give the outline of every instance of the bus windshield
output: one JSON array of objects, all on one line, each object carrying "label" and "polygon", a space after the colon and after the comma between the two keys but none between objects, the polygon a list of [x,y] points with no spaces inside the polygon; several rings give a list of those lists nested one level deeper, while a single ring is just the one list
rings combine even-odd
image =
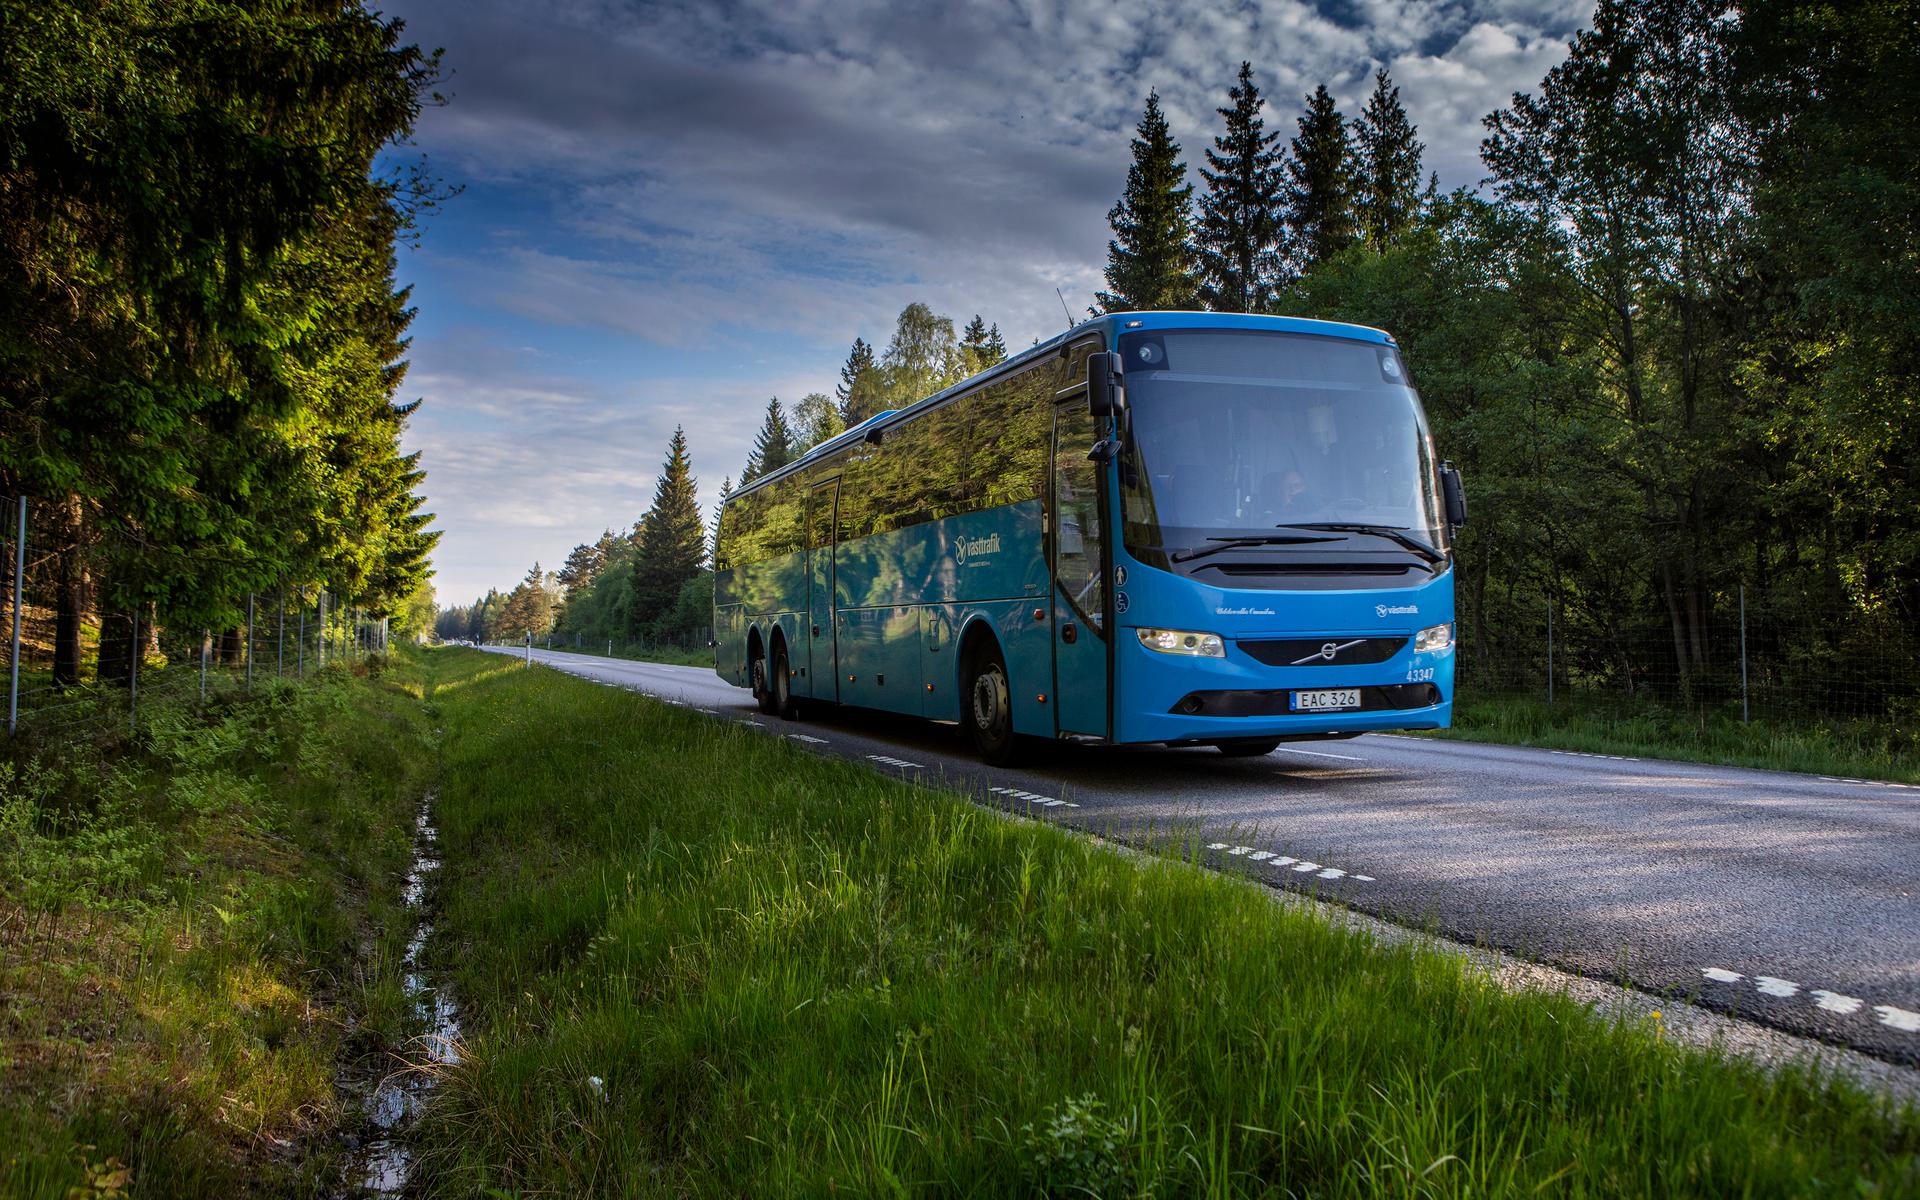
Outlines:
[{"label": "bus windshield", "polygon": [[[1447,538],[1429,435],[1421,406],[1394,347],[1334,337],[1255,331],[1141,331],[1119,340],[1133,434],[1122,473],[1125,540],[1139,561],[1164,566],[1193,551],[1244,537],[1262,546],[1257,558],[1302,554],[1324,557],[1337,543],[1339,559],[1411,556],[1406,538],[1444,552]],[[1398,541],[1352,529],[1325,531],[1324,538],[1273,539],[1274,531],[1297,531],[1302,526],[1374,526],[1400,534]]]}]

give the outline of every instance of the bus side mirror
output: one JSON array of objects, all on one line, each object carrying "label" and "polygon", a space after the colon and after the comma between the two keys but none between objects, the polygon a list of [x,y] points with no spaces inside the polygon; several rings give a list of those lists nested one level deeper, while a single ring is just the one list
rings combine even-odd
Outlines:
[{"label": "bus side mirror", "polygon": [[1443,462],[1441,472],[1441,480],[1446,518],[1450,526],[1458,529],[1467,523],[1468,514],[1461,474],[1450,462]]},{"label": "bus side mirror", "polygon": [[1120,381],[1121,359],[1117,352],[1096,352],[1087,358],[1087,377],[1088,407],[1090,415],[1097,419],[1116,416],[1125,409],[1124,389]]}]

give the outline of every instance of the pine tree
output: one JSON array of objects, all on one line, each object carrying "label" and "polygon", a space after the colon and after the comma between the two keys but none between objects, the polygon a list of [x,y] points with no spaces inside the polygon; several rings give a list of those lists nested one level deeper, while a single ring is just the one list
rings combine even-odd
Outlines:
[{"label": "pine tree", "polygon": [[556,577],[569,599],[582,589],[592,584],[606,564],[607,545],[612,537],[609,531],[595,543],[575,545]]},{"label": "pine tree", "polygon": [[717,565],[718,561],[718,546],[721,517],[726,504],[733,491],[733,483],[731,477],[723,479],[718,499],[713,507],[711,521],[707,531],[709,559]]},{"label": "pine tree", "polygon": [[1376,86],[1354,128],[1358,160],[1355,208],[1360,231],[1369,247],[1382,251],[1396,244],[1415,221],[1422,207],[1420,180],[1423,145],[1416,137],[1416,131],[1399,99],[1399,89],[1392,84],[1384,68],[1376,73]]},{"label": "pine tree", "polygon": [[1292,142],[1287,164],[1289,217],[1294,265],[1303,272],[1352,245],[1356,233],[1353,210],[1354,156],[1346,125],[1325,85],[1320,85],[1308,99],[1306,113],[1298,119],[1299,135]]},{"label": "pine tree", "polygon": [[1282,266],[1279,244],[1284,232],[1282,209],[1283,175],[1280,152],[1273,148],[1280,134],[1266,131],[1261,113],[1264,103],[1253,80],[1250,62],[1243,62],[1236,85],[1228,90],[1233,106],[1216,110],[1226,120],[1226,131],[1214,139],[1214,149],[1206,151],[1207,166],[1200,173],[1207,184],[1196,239],[1202,279],[1202,300],[1214,311],[1261,312],[1271,309]]},{"label": "pine tree", "polygon": [[764,421],[741,477],[743,485],[784,466],[796,457],[792,433],[779,400],[775,397],[769,400]]},{"label": "pine tree", "polygon": [[862,338],[856,337],[846,362],[840,370],[840,383],[835,392],[843,427],[851,428],[882,410],[882,379],[873,349]]},{"label": "pine tree", "polygon": [[1104,274],[1111,290],[1096,294],[1103,311],[1187,308],[1194,303],[1197,289],[1190,237],[1192,187],[1187,181],[1178,143],[1172,137],[1155,92],[1150,92],[1135,138],[1130,143],[1133,158],[1122,197],[1108,215],[1116,237],[1109,242],[1109,260]]},{"label": "pine tree", "polygon": [[651,507],[641,520],[637,555],[632,575],[631,631],[640,635],[651,631],[660,619],[670,614],[685,583],[700,571],[706,555],[705,527],[699,512],[684,429],[676,426]]},{"label": "pine tree", "polygon": [[1006,356],[1006,347],[996,324],[989,327],[980,315],[976,314],[961,333],[961,351],[967,375],[978,373],[1002,361]]}]

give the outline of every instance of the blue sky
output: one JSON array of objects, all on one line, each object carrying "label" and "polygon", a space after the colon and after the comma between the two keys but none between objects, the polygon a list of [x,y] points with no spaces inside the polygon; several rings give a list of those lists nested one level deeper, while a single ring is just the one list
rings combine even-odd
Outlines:
[{"label": "blue sky", "polygon": [[1379,66],[1392,72],[1444,189],[1478,184],[1480,119],[1518,90],[1532,90],[1591,12],[1591,0],[1302,0],[1174,5],[1137,0],[917,4],[861,0],[745,0],[648,4],[585,0],[399,0],[384,11],[407,21],[407,38],[446,51],[448,104],[424,113],[414,147],[458,193],[435,213],[398,266],[418,308],[404,396],[425,400],[408,429],[408,448],[423,451],[428,505],[442,531],[434,584],[443,605],[512,586],[535,560],[555,568],[574,544],[632,524],[647,507],[672,428],[686,426],[705,506],[744,461],[767,400],[830,390],[855,335],[884,346],[899,309],[918,299],[960,322],[979,312],[1017,348],[1066,324],[1055,288],[1079,314],[1102,284],[1108,210],[1124,183],[1130,137],[1148,88],[1157,88],[1190,169],[1200,162],[1241,59],[1253,62],[1271,127],[1290,137],[1305,94],[1324,81],[1352,116]]}]

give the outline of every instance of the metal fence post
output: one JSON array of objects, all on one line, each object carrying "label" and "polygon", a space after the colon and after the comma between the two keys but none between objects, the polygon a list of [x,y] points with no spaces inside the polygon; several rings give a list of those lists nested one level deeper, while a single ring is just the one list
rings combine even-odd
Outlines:
[{"label": "metal fence post", "polygon": [[304,598],[302,597],[300,608],[299,626],[297,642],[297,677],[304,679],[304,653],[305,619]]},{"label": "metal fence post", "polygon": [[284,666],[284,634],[285,602],[284,583],[279,595],[276,628],[277,649],[276,656],[276,679],[283,674]]},{"label": "metal fence post", "polygon": [[253,680],[254,666],[253,655],[255,612],[255,594],[250,591],[248,601],[247,630],[245,644],[245,686],[250,691]]},{"label": "metal fence post", "polygon": [[199,658],[199,699],[204,702],[206,695],[206,681],[208,661],[211,640],[210,629],[203,629],[203,638]]},{"label": "metal fence post", "polygon": [[317,603],[317,621],[318,625],[317,640],[317,666],[324,670],[325,662],[326,638],[326,611],[327,591],[323,588],[320,592]]},{"label": "metal fence post", "polygon": [[130,616],[132,629],[129,684],[129,728],[130,734],[137,732],[137,697],[139,670],[141,655],[139,645],[140,635],[139,610],[137,602]]},{"label": "metal fence post", "polygon": [[1551,708],[1555,702],[1554,685],[1554,639],[1553,602],[1550,596],[1547,602],[1546,619],[1547,623],[1546,632],[1547,703]]},{"label": "metal fence post", "polygon": [[25,555],[27,500],[24,495],[16,498],[17,520],[13,575],[13,602],[10,664],[10,691],[8,729],[9,737],[13,736],[17,727],[21,644],[22,638],[22,613],[24,594],[24,563]]},{"label": "metal fence post", "polygon": [[1746,614],[1743,583],[1739,588],[1740,645],[1742,706],[1742,716],[1743,724],[1750,724],[1750,712],[1748,666]]}]

